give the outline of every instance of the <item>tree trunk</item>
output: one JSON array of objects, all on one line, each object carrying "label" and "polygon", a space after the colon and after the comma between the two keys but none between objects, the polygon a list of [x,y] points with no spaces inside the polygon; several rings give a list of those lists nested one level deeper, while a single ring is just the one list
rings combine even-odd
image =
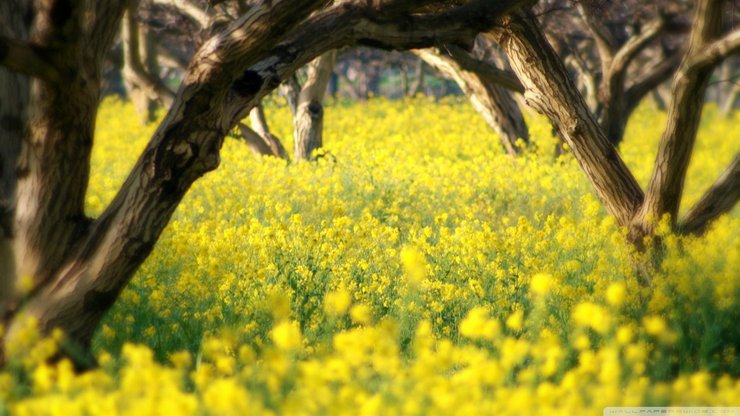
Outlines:
[{"label": "tree trunk", "polygon": [[331,51],[314,60],[308,67],[307,79],[299,95],[294,122],[294,160],[308,160],[312,158],[312,153],[323,145],[322,139],[324,110],[322,104],[326,91],[336,60],[336,51]]},{"label": "tree trunk", "polygon": [[[122,73],[128,98],[133,103],[143,125],[154,120],[157,104],[156,100],[158,96],[153,85],[160,81],[155,80],[158,69],[156,50],[153,39],[147,28],[139,25],[136,19],[136,2],[132,2],[123,18],[121,35],[124,55],[124,65]],[[169,104],[171,104],[172,95],[168,94]]]},{"label": "tree trunk", "polygon": [[420,91],[424,83],[424,77],[425,75],[423,62],[420,58],[416,63],[414,74],[414,79],[413,83],[409,86],[407,96],[411,97],[415,97]]},{"label": "tree trunk", "polygon": [[731,90],[725,98],[721,106],[721,114],[726,117],[729,116],[736,107],[736,103],[740,94],[740,85],[734,84]]},{"label": "tree trunk", "polygon": [[619,224],[629,226],[634,213],[642,202],[643,194],[637,182],[603,132],[584,102],[583,98],[569,76],[567,70],[545,38],[534,16],[529,13],[516,13],[505,19],[503,28],[490,33],[504,49],[517,76],[526,88],[525,99],[527,104],[548,117],[560,135],[567,143],[610,213],[615,216]]},{"label": "tree trunk", "polygon": [[[277,1],[254,9],[248,16],[234,23],[234,31],[213,37],[194,59],[178,100],[170,111],[113,201],[95,221],[84,217],[84,197],[88,181],[90,153],[99,96],[101,66],[104,54],[109,50],[126,6],[126,0],[78,4],[68,15],[49,17],[54,8],[53,2],[40,6],[32,41],[40,46],[54,44],[54,67],[26,69],[47,76],[34,80],[30,100],[29,132],[20,159],[15,247],[17,275],[32,276],[33,289],[26,297],[13,298],[0,315],[6,330],[0,346],[0,367],[3,363],[6,343],[14,338],[23,324],[14,317],[21,315],[35,317],[43,334],[59,327],[64,332],[66,351],[87,351],[95,329],[135,271],[148,255],[181,199],[195,180],[218,165],[218,151],[226,134],[236,123],[235,115],[223,112],[224,92],[253,96],[262,91],[251,86],[253,72],[233,77],[233,69],[258,61],[263,48],[270,48],[286,32],[320,5],[319,0]],[[225,61],[212,59],[219,52]]]},{"label": "tree trunk", "polygon": [[505,150],[513,158],[523,150],[517,141],[521,139],[525,145],[529,142],[529,133],[521,111],[509,91],[498,85],[492,83],[472,71],[467,70],[451,56],[445,54],[437,48],[415,50],[415,53],[426,62],[454,80],[469,99],[475,109],[498,135]]},{"label": "tree trunk", "polygon": [[718,62],[696,62],[701,55],[721,33],[722,23],[722,2],[715,0],[700,0],[697,4],[697,8],[692,29],[689,48],[679,69],[674,77],[672,94],[673,98],[668,111],[668,122],[661,139],[653,173],[646,194],[645,201],[633,222],[631,231],[634,239],[652,235],[658,220],[664,215],[669,215],[673,226],[677,225],[677,217],[683,191],[685,176],[693,149],[704,103],[704,94],[714,68]]}]

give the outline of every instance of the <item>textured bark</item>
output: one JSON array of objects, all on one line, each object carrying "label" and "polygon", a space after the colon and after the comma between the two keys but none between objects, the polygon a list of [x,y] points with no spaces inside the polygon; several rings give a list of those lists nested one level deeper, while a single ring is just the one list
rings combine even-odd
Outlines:
[{"label": "textured bark", "polygon": [[467,70],[452,56],[447,54],[436,48],[428,48],[415,51],[423,60],[455,81],[471,102],[476,111],[480,114],[491,128],[497,133],[506,152],[513,157],[519,154],[523,150],[517,141],[521,139],[525,144],[529,142],[529,133],[521,111],[511,95],[506,89],[485,79],[475,72]]},{"label": "textured bark", "polygon": [[[23,159],[24,176],[19,182],[19,213],[16,218],[19,271],[35,277],[35,288],[30,297],[18,300],[4,315],[9,327],[7,336],[12,338],[17,328],[12,318],[20,310],[37,318],[43,332],[55,327],[63,329],[69,342],[85,348],[104,313],[108,310],[134,272],[149,253],[178,203],[192,182],[218,165],[218,150],[226,133],[237,121],[226,115],[226,122],[219,106],[227,92],[253,93],[249,75],[233,75],[232,69],[247,66],[253,62],[281,36],[322,2],[305,0],[295,12],[296,0],[291,0],[257,8],[233,24],[232,28],[206,44],[192,63],[179,98],[117,195],[101,216],[92,222],[83,216],[83,200],[89,172],[89,153],[98,100],[99,74],[103,54],[89,45],[108,50],[125,5],[113,9],[113,2],[105,2],[109,13],[93,14],[101,19],[79,27],[67,22],[63,59],[58,62],[78,70],[65,72],[76,78],[61,85],[36,80],[31,102],[33,127]],[[61,39],[55,32],[61,27],[36,27],[36,43]],[[226,62],[214,63],[213,54],[229,57]],[[108,43],[87,37],[107,35]],[[84,19],[71,19],[83,23]]]},{"label": "textured bark", "polygon": [[[13,298],[16,283],[15,262],[12,244],[13,236],[13,217],[15,209],[16,185],[16,168],[25,129],[27,116],[26,112],[30,93],[30,81],[26,75],[11,72],[0,66],[0,313],[5,310],[6,304]],[[13,0],[0,2],[0,35],[25,40],[29,34],[29,28],[24,18],[30,11],[30,2],[25,0]]]},{"label": "textured bark", "polygon": [[302,88],[298,99],[294,121],[294,160],[310,160],[313,152],[323,146],[323,120],[324,114],[323,101],[336,61],[336,51],[331,51],[316,59],[308,66],[306,82]]},{"label": "textured bark", "polygon": [[627,227],[643,199],[643,193],[635,179],[605,135],[584,102],[583,98],[571,80],[565,67],[545,38],[532,14],[522,12],[509,16],[503,23],[504,27],[491,33],[506,52],[515,73],[526,88],[525,97],[527,104],[548,117],[560,135],[567,143],[610,213],[615,216],[619,224]]},{"label": "textured bark", "polygon": [[714,42],[721,35],[722,2],[714,0],[698,0],[691,36],[689,48],[673,81],[673,96],[668,113],[668,122],[661,139],[653,173],[646,194],[645,201],[634,221],[631,231],[634,239],[653,234],[656,223],[664,215],[669,215],[674,226],[676,224],[686,173],[694,145],[703,106],[704,93],[714,67],[719,61],[719,56],[715,55],[718,42],[722,42],[727,38]]},{"label": "textured bark", "polygon": [[[7,329],[2,345],[17,334],[19,312],[37,318],[41,330],[47,333],[56,326],[65,332],[67,344],[86,349],[97,326],[144,259],[148,256],[179,202],[195,180],[219,165],[219,150],[227,133],[265,96],[299,68],[329,50],[348,45],[373,43],[399,48],[428,47],[437,42],[470,39],[475,32],[492,24],[495,17],[522,2],[515,0],[492,3],[477,0],[441,13],[369,19],[367,7],[339,4],[307,17],[325,3],[321,0],[275,0],[260,2],[201,47],[191,62],[174,103],[112,202],[95,221],[84,217],[84,197],[89,171],[89,159],[99,95],[101,63],[119,27],[127,2],[115,1],[75,3],[62,14],[51,12],[70,5],[62,0],[36,1],[41,18],[36,20],[32,42],[64,77],[59,83],[47,77],[33,81],[29,133],[22,153],[19,174],[16,252],[18,271],[34,277],[34,288],[28,296],[15,300],[2,314],[2,322]],[[469,20],[483,13],[487,18]],[[23,61],[10,66],[24,67]]]}]

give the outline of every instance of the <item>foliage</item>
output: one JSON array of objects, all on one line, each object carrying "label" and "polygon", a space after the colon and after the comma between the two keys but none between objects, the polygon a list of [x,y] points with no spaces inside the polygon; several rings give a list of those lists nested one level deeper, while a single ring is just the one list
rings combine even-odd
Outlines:
[{"label": "foliage", "polygon": [[[514,161],[503,154],[497,139],[468,105],[451,99],[435,103],[421,98],[400,102],[375,99],[366,104],[327,106],[325,144],[317,163],[290,164],[271,158],[256,161],[243,144],[231,138],[224,144],[222,167],[195,184],[151,255],[104,322],[94,344],[101,368],[76,377],[68,361],[45,365],[61,334],[39,342],[32,322],[9,351],[11,364],[0,375],[0,413],[31,414],[558,414],[600,413],[603,407],[618,405],[736,405],[740,392],[740,364],[736,357],[740,339],[738,210],[723,218],[701,239],[663,235],[665,258],[649,289],[640,287],[633,273],[635,255],[612,219],[605,213],[573,158],[567,154],[554,160],[549,126],[540,117],[528,120],[537,149]],[[140,127],[130,105],[108,98],[100,111],[88,205],[90,214],[98,214],[121,183],[154,126]],[[740,148],[740,113],[725,121],[710,107],[704,119],[689,174],[684,207],[696,200]],[[643,184],[648,181],[664,115],[644,105],[632,121],[622,148],[625,159]],[[271,125],[280,137],[289,137],[291,125],[287,109],[270,106]]]}]

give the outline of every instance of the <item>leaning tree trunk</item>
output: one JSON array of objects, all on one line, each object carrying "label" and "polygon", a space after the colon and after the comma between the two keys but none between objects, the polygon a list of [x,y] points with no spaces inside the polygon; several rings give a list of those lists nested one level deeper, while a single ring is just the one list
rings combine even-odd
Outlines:
[{"label": "leaning tree trunk", "polygon": [[686,172],[696,135],[703,105],[703,97],[712,69],[725,58],[740,50],[740,29],[719,38],[722,1],[710,0],[699,0],[691,34],[691,44],[675,76],[667,124],[660,143],[653,173],[646,196],[588,109],[582,97],[569,77],[566,69],[545,38],[532,14],[523,12],[513,14],[503,21],[503,27],[491,33],[506,50],[514,70],[526,88],[525,97],[528,104],[547,116],[567,143],[610,213],[616,217],[618,223],[630,230],[629,239],[640,249],[645,249],[645,237],[654,236],[656,221],[666,214],[670,215],[675,230],[696,233],[706,229],[706,225],[733,207],[740,196],[740,183],[737,179],[738,158],[689,213],[684,224],[677,224],[676,220]]},{"label": "leaning tree trunk", "polygon": [[610,213],[615,216],[620,225],[628,227],[635,212],[642,202],[643,194],[637,182],[601,129],[569,75],[566,68],[544,36],[534,16],[527,12],[509,16],[504,23],[504,28],[491,33],[508,55],[512,67],[519,79],[526,88],[525,99],[528,105],[548,117],[559,134],[567,143]]},{"label": "leaning tree trunk", "polygon": [[[30,81],[27,76],[9,71],[0,66],[0,277],[0,299],[0,313],[5,310],[7,304],[14,295],[16,283],[15,262],[13,248],[13,218],[15,210],[16,190],[16,168],[23,138],[30,92]],[[28,39],[29,28],[20,16],[27,16],[30,12],[30,2],[26,0],[8,0],[0,3],[0,35],[23,39]]]},{"label": "leaning tree trunk", "polygon": [[[46,49],[17,47],[12,43],[14,57],[24,53],[45,66],[13,64],[35,75],[30,100],[29,129],[21,155],[18,173],[18,198],[15,226],[16,271],[19,276],[31,276],[32,291],[24,296],[14,297],[1,313],[0,322],[6,330],[0,339],[0,367],[5,360],[5,348],[24,326],[19,316],[33,316],[43,334],[59,327],[65,334],[65,353],[87,351],[96,328],[136,270],[148,255],[181,199],[194,181],[219,163],[218,151],[227,132],[236,125],[242,113],[223,112],[225,94],[233,90],[232,99],[262,95],[261,79],[254,70],[235,75],[234,68],[242,69],[254,63],[286,32],[321,5],[319,0],[275,0],[256,8],[245,18],[234,22],[233,31],[213,37],[195,57],[175,103],[112,202],[96,220],[84,216],[84,199],[88,181],[95,118],[99,102],[102,60],[111,46],[128,1],[81,3],[67,13],[50,17],[61,6],[53,1],[40,5],[31,41],[40,46],[54,47],[54,55],[42,56]],[[239,108],[249,110],[255,103],[241,102]],[[77,356],[77,364],[87,364],[84,356]],[[224,61],[212,58],[219,55]]]},{"label": "leaning tree trunk", "polygon": [[299,94],[294,121],[294,160],[308,160],[312,157],[312,153],[323,145],[322,139],[324,110],[322,104],[336,60],[336,51],[331,51],[314,60],[308,67],[307,79]]},{"label": "leaning tree trunk", "polygon": [[444,53],[437,48],[430,48],[415,51],[425,62],[453,79],[458,85],[471,102],[476,111],[480,114],[491,128],[497,133],[506,152],[513,157],[521,153],[522,149],[518,140],[522,140],[525,145],[529,142],[529,133],[522,114],[516,102],[508,90],[485,79],[473,71],[467,70],[451,56]]}]

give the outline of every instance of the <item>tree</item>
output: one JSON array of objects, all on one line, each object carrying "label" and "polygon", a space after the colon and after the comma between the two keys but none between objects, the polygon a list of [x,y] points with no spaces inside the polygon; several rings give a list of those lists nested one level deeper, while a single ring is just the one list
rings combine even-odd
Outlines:
[{"label": "tree", "polygon": [[680,1],[646,3],[635,1],[611,2],[595,0],[578,2],[575,7],[565,7],[565,1],[555,1],[552,5],[558,12],[543,11],[541,20],[548,40],[577,76],[579,90],[583,91],[587,103],[612,144],[617,145],[622,141],[627,120],[645,96],[671,77],[679,66],[684,34],[688,29],[688,25],[684,20],[689,5]]},{"label": "tree", "polygon": [[[88,351],[92,335],[103,317],[155,244],[177,206],[194,181],[219,165],[219,151],[227,133],[259,103],[260,99],[306,63],[328,51],[349,45],[360,44],[402,49],[428,47],[445,42],[472,43],[475,34],[490,27],[495,19],[523,0],[472,1],[459,6],[442,3],[432,12],[420,8],[436,2],[428,0],[360,2],[346,1],[326,6],[324,0],[256,0],[236,19],[226,23],[196,51],[170,109],[114,199],[97,219],[85,216],[84,199],[88,181],[95,120],[100,94],[102,62],[114,39],[129,1],[81,2],[65,0],[34,1],[33,36],[26,41],[18,36],[0,35],[0,65],[32,76],[28,121],[18,162],[13,235],[15,266],[6,262],[2,268],[16,271],[0,276],[2,287],[18,287],[18,276],[29,276],[30,292],[11,291],[0,314],[4,328],[2,347],[18,333],[21,315],[35,318],[42,333],[58,327],[65,333],[64,352]],[[26,16],[10,10],[10,18],[30,23]],[[76,354],[78,365],[86,364],[83,355]]]},{"label": "tree", "polygon": [[736,29],[726,34],[721,33],[722,1],[700,0],[697,4],[688,48],[674,77],[672,91],[674,97],[669,106],[668,121],[660,143],[652,177],[646,193],[640,187],[586,104],[570,77],[566,68],[549,43],[531,12],[521,11],[504,18],[503,28],[489,32],[505,50],[517,75],[526,88],[525,99],[530,106],[547,116],[568,145],[610,213],[615,217],[620,225],[630,229],[630,239],[641,249],[646,249],[645,238],[653,236],[658,219],[669,214],[674,230],[684,233],[700,233],[718,216],[732,208],[740,197],[739,156],[680,223],[677,217],[684,181],[702,110],[704,92],[713,69],[726,57],[740,51],[740,30]]}]

